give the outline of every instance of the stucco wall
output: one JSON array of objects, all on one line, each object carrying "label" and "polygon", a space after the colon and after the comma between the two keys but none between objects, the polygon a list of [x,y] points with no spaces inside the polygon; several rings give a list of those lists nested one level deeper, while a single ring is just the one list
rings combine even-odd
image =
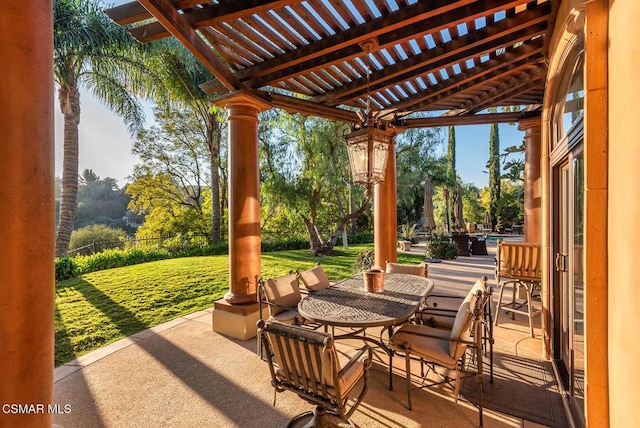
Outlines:
[{"label": "stucco wall", "polygon": [[636,0],[609,0],[609,166],[609,263],[609,349],[610,419],[612,427],[640,426],[640,368],[638,364],[640,345],[640,276],[636,270],[640,254],[637,226],[640,215],[640,14],[640,2]]}]

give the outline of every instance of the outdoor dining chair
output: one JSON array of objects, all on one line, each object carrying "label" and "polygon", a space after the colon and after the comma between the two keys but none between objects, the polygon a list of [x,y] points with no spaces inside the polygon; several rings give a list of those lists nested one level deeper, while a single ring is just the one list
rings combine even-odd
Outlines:
[{"label": "outdoor dining chair", "polygon": [[[482,292],[478,291],[472,298],[464,302],[459,308],[456,314],[451,331],[433,328],[427,325],[405,324],[391,337],[390,342],[391,348],[398,353],[405,355],[405,366],[408,410],[412,408],[411,401],[411,358],[418,359],[421,363],[426,363],[434,373],[439,374],[436,365],[455,373],[454,391],[456,404],[459,394],[461,377],[463,373],[473,373],[478,383],[479,393],[479,416],[480,426],[483,426],[483,387],[482,373],[483,369],[481,324],[483,319],[482,298]],[[475,371],[469,370],[472,365],[465,359],[467,346],[471,346],[475,351],[473,358]],[[450,383],[449,377],[445,376],[443,381]]]},{"label": "outdoor dining chair", "polygon": [[277,392],[292,391],[304,400],[316,406],[315,410],[299,414],[290,420],[288,426],[322,427],[331,426],[346,422],[351,426],[356,427],[349,419],[363,399],[368,389],[369,373],[372,363],[372,350],[366,343],[362,348],[355,350],[351,347],[338,349],[336,342],[330,334],[322,332],[312,331],[296,326],[284,324],[273,320],[260,321],[258,325],[258,333],[261,337],[274,389],[274,406]]},{"label": "outdoor dining chair", "polygon": [[420,309],[415,315],[414,320],[416,324],[422,324],[441,330],[451,331],[458,311],[461,305],[469,301],[477,295],[479,290],[482,294],[482,299],[480,305],[483,311],[482,334],[482,342],[485,352],[488,350],[490,361],[490,383],[493,383],[493,346],[494,342],[493,331],[493,319],[491,298],[493,291],[493,287],[487,287],[488,278],[485,276],[477,280],[468,292],[466,296],[433,293],[428,295],[426,299],[426,306]]},{"label": "outdoor dining chair", "polygon": [[312,292],[320,291],[328,288],[331,284],[324,271],[321,265],[318,263],[314,268],[300,272],[299,270],[296,270],[296,274],[303,284],[306,289]]},{"label": "outdoor dining chair", "polygon": [[410,274],[420,276],[427,278],[428,276],[428,266],[424,261],[417,265],[394,263],[387,260],[385,269],[386,273],[399,273]]}]

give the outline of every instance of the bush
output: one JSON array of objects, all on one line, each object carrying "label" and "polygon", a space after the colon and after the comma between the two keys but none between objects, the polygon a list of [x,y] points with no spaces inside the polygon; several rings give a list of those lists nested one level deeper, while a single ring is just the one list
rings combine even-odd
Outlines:
[{"label": "bush", "polygon": [[[363,244],[374,243],[374,238],[373,233],[369,232],[361,232],[354,235],[348,235],[347,242],[351,245]],[[338,239],[337,244],[342,245],[342,236],[340,235]]]},{"label": "bush", "polygon": [[435,238],[428,241],[427,242],[425,253],[425,258],[442,259],[456,259],[458,255],[458,251],[455,245],[451,242],[447,240],[442,240],[438,238]]},{"label": "bush", "polygon": [[66,257],[61,257],[55,259],[55,280],[62,280],[71,278],[77,276],[79,272],[79,267],[73,259]]},{"label": "bush", "polygon": [[84,254],[91,254],[97,251],[104,249],[104,244],[108,244],[112,247],[124,248],[124,243],[127,237],[126,231],[110,227],[104,224],[92,224],[73,231],[70,238],[69,251],[71,251],[95,244],[101,244],[96,247],[91,246],[81,253]]},{"label": "bush", "polygon": [[353,266],[353,270],[355,273],[359,273],[365,270],[369,269],[374,265],[375,261],[375,255],[373,249],[365,249],[359,251]]},{"label": "bush", "polygon": [[102,252],[87,256],[79,256],[75,259],[79,268],[78,274],[84,274],[101,270],[143,263],[170,258],[172,258],[168,251],[159,249],[132,248],[127,250],[115,249],[106,250]]}]

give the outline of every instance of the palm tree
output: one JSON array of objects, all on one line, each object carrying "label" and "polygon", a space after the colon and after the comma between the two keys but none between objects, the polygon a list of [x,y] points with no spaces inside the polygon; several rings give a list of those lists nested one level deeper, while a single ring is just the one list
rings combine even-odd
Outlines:
[{"label": "palm tree", "polygon": [[172,39],[154,45],[154,55],[150,57],[148,64],[154,75],[158,76],[162,82],[163,93],[169,98],[162,98],[156,97],[155,101],[160,105],[164,103],[177,103],[197,118],[202,125],[203,141],[209,153],[211,174],[210,179],[212,206],[211,218],[212,222],[212,243],[217,243],[221,241],[221,214],[222,208],[220,185],[220,176],[222,128],[224,110],[211,105],[212,95],[205,93],[200,89],[199,85],[215,78],[209,70],[179,43]]},{"label": "palm tree", "polygon": [[149,80],[145,75],[145,68],[139,59],[142,48],[121,28],[114,23],[104,14],[99,0],[53,0],[54,29],[54,77],[58,90],[59,104],[64,117],[64,144],[62,188],[59,218],[56,235],[56,256],[63,256],[67,251],[76,213],[78,184],[78,158],[79,148],[78,127],[80,119],[80,86],[89,89],[95,97],[123,118],[132,133],[142,125],[144,118],[142,108],[132,93],[142,92]]}]

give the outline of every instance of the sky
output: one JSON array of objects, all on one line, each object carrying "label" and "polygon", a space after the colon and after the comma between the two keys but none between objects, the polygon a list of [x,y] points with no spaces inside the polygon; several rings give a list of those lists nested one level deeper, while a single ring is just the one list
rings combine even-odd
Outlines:
[{"label": "sky", "polygon": [[[81,88],[81,116],[79,128],[79,173],[86,169],[91,169],[101,178],[111,177],[116,179],[120,188],[127,183],[126,177],[131,175],[134,165],[140,160],[131,153],[132,139],[122,119],[104,107],[83,88]],[[481,188],[488,185],[488,175],[486,171],[486,164],[489,157],[489,125],[471,125],[467,126],[456,126],[456,170],[464,183],[472,183]],[[57,176],[62,176],[63,146],[63,118],[55,96],[55,170]],[[500,124],[500,140],[501,150],[509,146],[518,145],[523,141],[524,132],[518,130],[516,125]],[[148,104],[145,109],[148,126],[152,123],[152,109]],[[447,137],[446,130],[442,133],[445,143]]]}]

